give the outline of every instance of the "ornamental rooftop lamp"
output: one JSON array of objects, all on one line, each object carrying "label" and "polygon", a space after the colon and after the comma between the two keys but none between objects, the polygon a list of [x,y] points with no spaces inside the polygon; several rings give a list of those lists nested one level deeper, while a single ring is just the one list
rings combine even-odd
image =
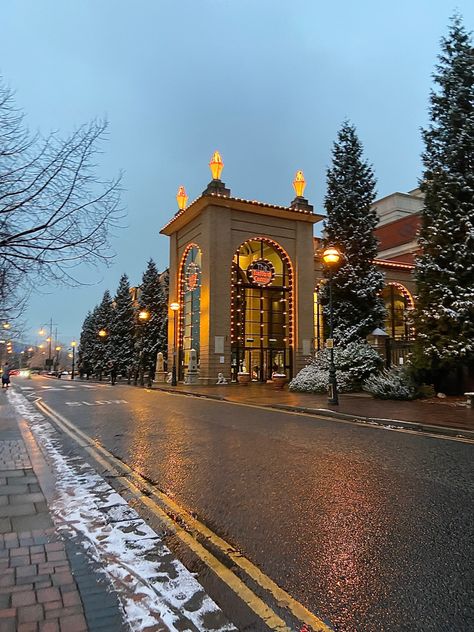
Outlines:
[{"label": "ornamental rooftop lamp", "polygon": [[295,178],[293,181],[293,186],[297,197],[303,197],[304,192],[306,185],[306,183],[303,172],[302,170],[298,170],[296,173]]},{"label": "ornamental rooftop lamp", "polygon": [[185,186],[181,185],[178,190],[176,197],[177,202],[179,211],[183,211],[186,209],[187,199],[188,201],[188,196],[186,193]]},{"label": "ornamental rooftop lamp", "polygon": [[295,191],[296,195],[295,199],[291,202],[290,209],[301,212],[312,213],[313,211],[313,206],[309,204],[308,200],[304,196],[304,191],[306,187],[306,181],[302,170],[298,170],[292,183]]},{"label": "ornamental rooftop lamp", "polygon": [[224,165],[222,158],[219,152],[216,150],[211,158],[209,165],[211,171],[212,177],[211,181],[203,192],[203,195],[218,195],[224,197],[230,197],[230,189],[225,187],[225,183],[221,181],[221,175]]},{"label": "ornamental rooftop lamp", "polygon": [[213,179],[214,180],[219,180],[224,166],[220,153],[216,150],[213,155],[209,163],[209,165]]}]

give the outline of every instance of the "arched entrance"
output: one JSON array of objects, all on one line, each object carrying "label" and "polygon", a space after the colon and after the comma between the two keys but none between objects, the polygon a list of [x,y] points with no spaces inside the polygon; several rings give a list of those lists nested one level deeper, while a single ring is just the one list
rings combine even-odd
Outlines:
[{"label": "arched entrance", "polygon": [[235,253],[232,264],[231,319],[231,332],[232,378],[236,379],[237,371],[249,371],[253,380],[264,381],[271,378],[273,372],[285,373],[288,377],[292,378],[293,318],[293,271],[290,258],[280,245],[270,239],[262,237],[256,237],[243,243]]},{"label": "arched entrance", "polygon": [[191,243],[186,248],[181,258],[178,281],[179,287],[180,306],[178,326],[178,348],[179,352],[178,363],[178,379],[182,379],[189,362],[190,349],[196,349],[198,365],[200,358],[200,332],[201,310],[201,250],[196,244]]},{"label": "arched entrance", "polygon": [[392,339],[405,340],[409,340],[413,338],[413,331],[409,324],[407,316],[407,312],[414,309],[414,301],[412,296],[405,286],[397,282],[389,282],[383,290],[381,294],[387,311],[387,317],[383,328]]}]

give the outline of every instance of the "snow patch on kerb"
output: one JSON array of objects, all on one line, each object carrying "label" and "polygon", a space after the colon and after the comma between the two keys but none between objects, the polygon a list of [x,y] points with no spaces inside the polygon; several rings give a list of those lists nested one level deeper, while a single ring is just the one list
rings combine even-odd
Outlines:
[{"label": "snow patch on kerb", "polygon": [[[15,391],[10,391],[9,398],[19,412],[26,420],[47,460],[53,468],[56,475],[56,496],[49,506],[56,528],[72,535],[80,534],[83,545],[89,556],[101,566],[113,585],[122,604],[126,619],[132,630],[141,631],[147,627],[164,623],[169,630],[178,632],[184,629],[197,630],[204,632],[235,632],[236,628],[232,624],[222,623],[224,618],[219,608],[205,593],[202,587],[194,577],[163,543],[161,537],[151,529],[113,488],[86,463],[78,457],[69,457],[62,453],[57,431],[24,397]],[[183,628],[183,622],[187,622],[189,627]]]}]

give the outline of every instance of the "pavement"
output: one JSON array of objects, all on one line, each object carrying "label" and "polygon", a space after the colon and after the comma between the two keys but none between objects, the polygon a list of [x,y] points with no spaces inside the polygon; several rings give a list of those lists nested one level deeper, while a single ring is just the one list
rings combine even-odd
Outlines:
[{"label": "pavement", "polygon": [[236,384],[203,386],[179,384],[176,388],[166,384],[155,384],[154,388],[166,391],[211,398],[238,403],[250,404],[285,410],[332,417],[344,420],[362,421],[367,423],[399,425],[417,430],[453,435],[461,434],[474,438],[474,409],[466,406],[466,397],[431,398],[408,401],[378,400],[366,393],[346,394],[339,394],[339,405],[328,405],[326,395],[290,392],[287,387],[281,390],[276,390],[273,385],[254,382],[246,386]]},{"label": "pavement", "polygon": [[79,454],[16,390],[11,388],[0,393],[0,632],[119,632],[133,630],[144,632],[163,632],[169,630],[236,631],[191,575],[162,544],[160,538]]}]

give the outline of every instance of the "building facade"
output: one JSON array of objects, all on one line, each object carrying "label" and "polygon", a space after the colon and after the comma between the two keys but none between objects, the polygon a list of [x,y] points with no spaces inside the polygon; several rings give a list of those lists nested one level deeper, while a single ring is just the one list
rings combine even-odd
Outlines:
[{"label": "building facade", "polygon": [[[200,383],[215,383],[220,372],[228,379],[235,379],[238,372],[250,372],[254,380],[265,381],[275,372],[285,373],[290,379],[305,365],[310,355],[325,344],[322,310],[318,300],[318,289],[323,281],[320,241],[313,237],[313,225],[323,220],[303,196],[305,183],[302,172],[298,172],[294,182],[296,197],[288,207],[247,200],[233,197],[220,178],[223,165],[217,151],[210,163],[213,179],[200,197],[186,207],[187,196],[182,186],[178,193],[178,211],[160,232],[170,237],[169,300],[177,309],[169,315],[168,367],[176,366],[179,380],[185,380],[192,350],[196,351]],[[410,337],[405,311],[413,308],[412,261],[392,260],[380,254],[376,262],[383,270],[386,278],[384,293],[388,316],[386,324],[387,333],[396,340]],[[405,218],[402,214],[381,225],[380,230]]]}]

